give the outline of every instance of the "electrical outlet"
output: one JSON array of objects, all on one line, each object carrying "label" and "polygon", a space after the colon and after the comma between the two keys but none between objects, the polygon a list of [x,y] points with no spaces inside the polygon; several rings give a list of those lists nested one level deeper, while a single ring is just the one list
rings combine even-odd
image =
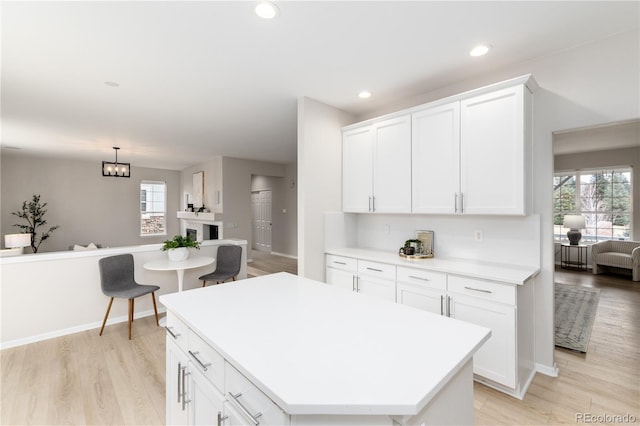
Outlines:
[{"label": "electrical outlet", "polygon": [[477,242],[482,242],[483,240],[483,231],[481,230],[475,230],[474,233],[474,240]]}]

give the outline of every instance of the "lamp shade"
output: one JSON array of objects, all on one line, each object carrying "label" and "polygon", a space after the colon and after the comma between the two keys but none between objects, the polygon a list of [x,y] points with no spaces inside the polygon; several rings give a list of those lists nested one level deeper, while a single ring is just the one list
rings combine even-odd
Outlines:
[{"label": "lamp shade", "polygon": [[586,227],[585,220],[584,216],[580,215],[565,215],[564,217],[564,221],[563,225],[565,228],[576,229],[585,229]]},{"label": "lamp shade", "polygon": [[31,245],[31,234],[8,234],[4,236],[5,240],[5,248],[19,248],[26,247]]}]

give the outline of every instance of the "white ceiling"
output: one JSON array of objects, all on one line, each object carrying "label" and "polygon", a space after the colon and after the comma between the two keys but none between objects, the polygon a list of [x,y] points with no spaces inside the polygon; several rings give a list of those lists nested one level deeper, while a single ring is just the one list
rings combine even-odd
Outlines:
[{"label": "white ceiling", "polygon": [[[1,2],[1,143],[5,154],[18,147],[21,152],[99,161],[113,159],[112,145],[121,146],[119,159],[135,166],[181,169],[218,155],[286,163],[296,160],[296,132],[297,98],[306,96],[358,115],[466,79],[638,28],[639,2],[586,1],[512,2],[473,2],[387,1],[367,2],[279,1],[280,17],[270,21],[260,19],[252,12],[256,2],[233,1],[167,2]],[[467,53],[478,42],[489,42],[495,47],[486,57],[472,58]],[[373,97],[364,101],[356,96],[363,88],[373,92]],[[117,89],[104,84],[108,81],[119,83]]]}]

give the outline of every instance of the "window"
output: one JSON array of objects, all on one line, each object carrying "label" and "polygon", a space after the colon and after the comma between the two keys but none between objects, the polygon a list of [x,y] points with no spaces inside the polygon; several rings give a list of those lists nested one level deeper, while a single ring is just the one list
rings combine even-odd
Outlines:
[{"label": "window", "polygon": [[166,183],[162,182],[142,181],[140,187],[140,207],[141,227],[140,235],[145,236],[166,235]]},{"label": "window", "polygon": [[554,176],[554,232],[556,240],[565,239],[568,230],[562,226],[564,215],[569,214],[579,214],[585,217],[586,229],[581,231],[583,235],[582,241],[617,240],[628,240],[631,234],[632,210],[632,172],[631,168],[605,169],[559,173]]}]

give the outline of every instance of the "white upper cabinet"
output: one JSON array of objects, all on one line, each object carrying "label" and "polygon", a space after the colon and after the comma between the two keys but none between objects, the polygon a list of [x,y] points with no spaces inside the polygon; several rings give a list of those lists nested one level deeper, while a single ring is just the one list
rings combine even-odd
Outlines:
[{"label": "white upper cabinet", "polygon": [[406,115],[396,118],[390,119],[374,124],[375,145],[374,150],[373,173],[373,190],[372,211],[386,213],[411,213],[411,115]]},{"label": "white upper cabinet", "polygon": [[471,214],[528,214],[528,205],[526,200],[530,193],[526,188],[526,177],[529,172],[526,163],[529,155],[530,137],[525,131],[529,126],[526,120],[529,110],[528,105],[530,97],[527,89],[523,84],[467,99],[461,101],[461,145],[460,152],[461,166],[460,170],[461,212]]},{"label": "white upper cabinet", "polygon": [[451,103],[417,112],[412,115],[412,212],[417,213],[428,213],[449,214],[457,212],[457,199],[459,195],[460,166],[460,102]]},{"label": "white upper cabinet", "polygon": [[343,144],[344,156],[343,211],[351,212],[462,214],[495,215],[525,215],[530,213],[531,201],[531,152],[532,136],[531,127],[532,97],[529,85],[535,88],[535,82],[529,75],[407,110],[407,114],[400,115],[380,121],[372,120],[344,131]]},{"label": "white upper cabinet", "polygon": [[346,212],[369,212],[371,207],[373,169],[373,135],[372,126],[368,125],[366,126],[346,131],[343,134],[343,210]]},{"label": "white upper cabinet", "polygon": [[343,211],[351,212],[410,213],[411,208],[411,119],[409,114],[348,130],[343,133]]}]

